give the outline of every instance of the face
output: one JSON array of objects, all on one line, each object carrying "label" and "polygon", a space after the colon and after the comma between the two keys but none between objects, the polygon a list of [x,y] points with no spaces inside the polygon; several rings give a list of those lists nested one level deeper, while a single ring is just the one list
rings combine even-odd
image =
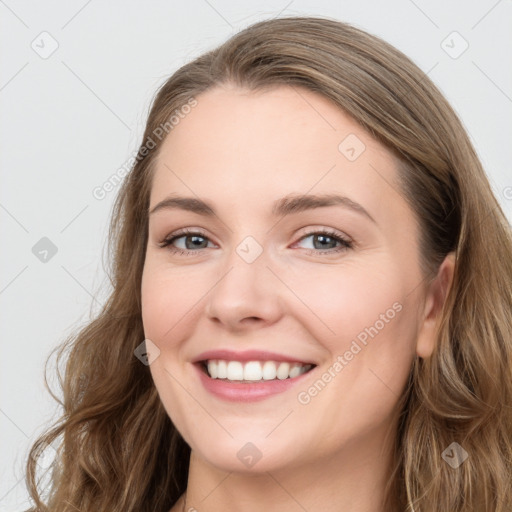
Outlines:
[{"label": "face", "polygon": [[142,282],[142,312],[145,335],[161,351],[149,368],[168,415],[196,455],[205,462],[226,471],[264,471],[345,456],[356,448],[379,446],[394,422],[392,413],[407,380],[417,348],[425,297],[418,250],[418,225],[398,187],[395,161],[389,152],[331,102],[311,91],[283,86],[257,93],[223,85],[196,97],[198,104],[170,133],[161,148],[152,184],[148,243]]}]

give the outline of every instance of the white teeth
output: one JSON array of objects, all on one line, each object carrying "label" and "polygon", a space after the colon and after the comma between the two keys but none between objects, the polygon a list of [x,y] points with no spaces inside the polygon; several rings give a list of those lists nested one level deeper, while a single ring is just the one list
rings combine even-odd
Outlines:
[{"label": "white teeth", "polygon": [[284,363],[280,363],[279,367],[277,369],[277,378],[281,380],[286,379],[289,375],[290,366],[289,363],[283,362]]},{"label": "white teeth", "polygon": [[223,360],[219,360],[218,362],[217,360],[217,378],[222,379],[228,378],[227,377],[227,362]]},{"label": "white teeth", "polygon": [[[227,380],[244,380],[244,372],[242,363],[237,361],[229,361],[227,365]],[[214,378],[216,377],[211,377]]]},{"label": "white teeth", "polygon": [[259,361],[249,361],[244,363],[237,361],[215,360],[207,360],[207,368],[209,376],[214,379],[226,379],[232,381],[249,381],[272,380],[276,379],[283,380],[289,378],[295,378],[311,369],[312,365],[308,364],[267,361],[263,362]]},{"label": "white teeth", "polygon": [[243,374],[243,380],[256,381],[261,380],[262,376],[262,371],[261,364],[256,361],[252,361],[246,363],[244,367]]},{"label": "white teeth", "polygon": [[263,366],[262,371],[262,376],[264,380],[272,380],[276,378],[277,372],[276,364],[272,361],[266,361]]},{"label": "white teeth", "polygon": [[299,376],[301,373],[301,365],[297,364],[292,364],[289,373],[290,378],[293,378]]},{"label": "white teeth", "polygon": [[208,371],[209,375],[213,378],[217,378],[218,376],[218,367],[215,361],[210,360],[209,362],[208,360]]}]

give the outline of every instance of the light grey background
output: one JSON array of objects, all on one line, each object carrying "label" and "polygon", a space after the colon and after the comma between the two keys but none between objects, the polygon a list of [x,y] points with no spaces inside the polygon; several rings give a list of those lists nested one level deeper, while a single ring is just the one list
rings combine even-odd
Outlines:
[{"label": "light grey background", "polygon": [[[412,58],[436,83],[459,114],[470,135],[508,218],[512,220],[512,29],[512,0],[474,0],[312,1],[273,1],[193,0],[185,2],[155,1],[151,2],[80,0],[42,3],[0,0],[0,37],[2,52],[0,71],[1,135],[0,167],[2,184],[0,191],[1,260],[0,295],[2,350],[1,354],[0,451],[0,511],[18,511],[28,505],[23,480],[24,465],[30,443],[58,410],[43,385],[43,364],[51,349],[79,326],[83,326],[104,301],[105,291],[100,289],[105,276],[102,263],[110,209],[117,189],[99,201],[91,192],[124,165],[139,145],[149,105],[158,86],[178,67],[228,38],[234,32],[261,19],[285,15],[323,15],[346,21],[384,38]],[[58,248],[54,256],[41,241],[45,236]]]}]

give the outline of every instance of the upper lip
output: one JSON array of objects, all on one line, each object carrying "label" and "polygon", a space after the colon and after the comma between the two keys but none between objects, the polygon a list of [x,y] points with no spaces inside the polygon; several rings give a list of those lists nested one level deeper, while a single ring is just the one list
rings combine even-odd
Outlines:
[{"label": "upper lip", "polygon": [[253,350],[241,351],[235,351],[227,349],[219,349],[217,350],[210,350],[200,354],[191,361],[194,363],[202,362],[208,360],[215,360],[238,361],[242,362],[251,361],[270,361],[293,362],[304,364],[310,364],[315,365],[315,363],[304,359],[268,351]]}]

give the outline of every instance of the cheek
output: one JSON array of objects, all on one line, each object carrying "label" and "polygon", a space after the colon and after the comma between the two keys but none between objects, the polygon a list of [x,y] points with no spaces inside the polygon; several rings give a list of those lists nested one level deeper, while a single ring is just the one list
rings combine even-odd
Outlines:
[{"label": "cheek", "polygon": [[[407,301],[406,285],[390,273],[357,273],[353,271],[350,277],[329,279],[328,292],[324,282],[309,281],[309,304],[323,321],[313,320],[305,327],[315,336],[315,340],[328,350],[330,357],[318,372],[317,379],[296,390],[296,408],[305,420],[301,428],[307,431],[306,437],[331,439],[331,443],[318,442],[317,451],[328,454],[333,445],[341,444],[350,439],[363,439],[373,429],[379,429],[388,422],[406,384],[414,354],[416,327],[415,308]],[[322,418],[320,426],[314,418]],[[334,333],[324,327],[325,322]]]},{"label": "cheek", "polygon": [[178,272],[155,266],[148,265],[144,270],[141,287],[142,307],[142,317],[146,338],[157,340],[160,343],[165,341],[165,349],[172,347],[174,336],[188,324],[188,316],[194,314],[194,307],[206,293],[208,288],[205,284],[204,274],[189,269],[182,269]]},{"label": "cheek", "polygon": [[[307,389],[299,390],[305,393],[298,403],[315,402],[325,408],[326,403],[346,403],[347,410],[359,412],[361,403],[367,404],[369,409],[374,408],[376,418],[387,413],[400,394],[408,375],[414,354],[417,329],[417,318],[407,282],[398,266],[387,265],[379,268],[374,264],[373,268],[334,268],[330,275],[310,275],[294,280],[294,290],[299,297],[303,297],[311,311],[303,318],[305,328],[331,355],[323,366],[324,374],[319,376],[321,381],[310,393]],[[361,425],[365,416],[372,412],[361,412]],[[331,414],[337,416],[337,409],[332,409]],[[332,421],[337,424],[337,417]]]},{"label": "cheek", "polygon": [[143,274],[141,283],[142,317],[145,337],[153,341],[160,348],[160,356],[153,361],[149,367],[153,380],[163,405],[174,424],[188,443],[193,443],[194,425],[205,421],[201,408],[190,407],[190,396],[183,392],[183,384],[187,378],[181,359],[180,352],[183,348],[183,341],[194,333],[188,332],[196,322],[192,321],[194,314],[194,306],[205,293],[205,281],[189,268],[172,272],[148,258]]},{"label": "cheek", "polygon": [[315,339],[327,348],[333,357],[349,349],[351,340],[357,339],[362,343],[379,335],[385,331],[389,332],[396,329],[401,320],[404,297],[404,283],[391,266],[379,267],[374,264],[371,268],[360,265],[350,265],[327,268],[320,268],[316,271],[306,271],[288,276],[287,283],[293,283],[293,292],[307,304],[307,310],[300,316],[296,310],[295,318],[307,320],[306,329],[314,334]]}]

